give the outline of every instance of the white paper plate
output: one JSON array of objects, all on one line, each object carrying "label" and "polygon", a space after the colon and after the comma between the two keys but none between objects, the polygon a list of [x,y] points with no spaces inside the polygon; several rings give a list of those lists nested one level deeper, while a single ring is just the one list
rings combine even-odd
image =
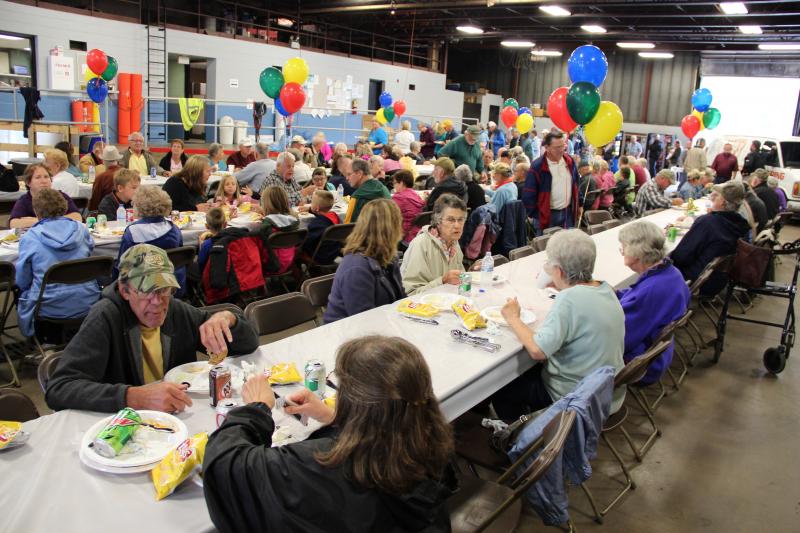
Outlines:
[{"label": "white paper plate", "polygon": [[132,440],[123,449],[121,454],[113,458],[106,458],[95,452],[89,445],[103,428],[115,415],[108,416],[99,421],[86,432],[81,440],[80,449],[87,451],[87,456],[91,459],[91,463],[109,467],[124,468],[139,467],[160,461],[170,451],[188,437],[188,431],[186,425],[173,415],[157,411],[142,410],[138,412],[144,422],[167,426],[176,429],[174,433],[156,431],[143,426],[137,431]]},{"label": "white paper plate", "polygon": [[82,448],[79,452],[79,456],[82,463],[91,468],[102,472],[114,474],[136,474],[150,471],[161,461],[156,461],[149,464],[136,467],[117,467],[107,466],[93,461],[92,455],[97,456],[88,448]]},{"label": "white paper plate", "polygon": [[[187,383],[191,384],[186,392],[200,394],[209,394],[209,385],[208,378],[210,369],[214,367],[205,361],[198,361],[180,365],[169,370],[164,377],[164,381],[177,384]],[[221,364],[231,370],[232,381],[232,385],[235,390],[240,390],[243,383],[243,374],[240,368],[227,363],[227,359]]]},{"label": "white paper plate", "polygon": [[[506,282],[508,278],[503,275],[496,272],[493,272],[491,276],[491,284],[495,285]],[[472,282],[473,288],[480,287],[483,274],[482,272],[471,272],[472,276]]]},{"label": "white paper plate", "polygon": [[[507,324],[501,313],[502,306],[494,306],[486,308],[481,311],[481,316],[487,320],[490,320],[502,326],[507,326]],[[535,322],[537,316],[532,311],[522,308],[520,316],[523,322],[527,324]]]},{"label": "white paper plate", "polygon": [[431,305],[441,311],[451,310],[453,303],[460,299],[465,298],[468,303],[472,304],[472,299],[453,293],[445,293],[441,292],[439,293],[432,293],[424,295],[419,299],[420,302],[426,304]]}]

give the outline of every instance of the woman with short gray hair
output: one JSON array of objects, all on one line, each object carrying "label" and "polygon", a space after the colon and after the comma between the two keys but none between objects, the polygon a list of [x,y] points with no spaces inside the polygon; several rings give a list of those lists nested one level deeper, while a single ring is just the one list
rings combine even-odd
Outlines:
[{"label": "woman with short gray hair", "polygon": [[[625,350],[623,356],[626,363],[641,355],[651,347],[663,328],[685,314],[690,298],[690,292],[681,273],[666,256],[664,232],[653,223],[645,220],[638,220],[622,226],[618,236],[625,265],[640,276],[630,288],[617,292],[625,317]],[[673,355],[673,346],[671,346],[651,364],[640,383],[649,385],[659,380],[670,365]]]},{"label": "woman with short gray hair", "polygon": [[212,143],[208,149],[208,156],[212,170],[214,172],[227,170],[227,163],[224,161],[225,157],[224,149],[222,145],[218,143]]},{"label": "woman with short gray hair", "polygon": [[[503,317],[532,359],[539,363],[496,393],[491,399],[500,419],[511,420],[548,406],[573,390],[580,380],[602,366],[611,366],[617,371],[623,367],[624,327],[625,318],[619,302],[612,288],[606,283],[592,279],[597,250],[594,241],[580,230],[564,230],[553,235],[548,242],[544,274],[552,280],[552,285],[559,291],[549,312],[535,332],[521,320],[521,306],[516,298],[509,298],[502,310]],[[614,391],[610,413],[617,412],[624,400],[625,390],[619,389]]]},{"label": "woman with short gray hair", "polygon": [[767,183],[769,188],[775,191],[778,198],[779,205],[780,211],[787,211],[787,198],[786,193],[779,185],[779,181],[777,177],[771,175],[767,177]]},{"label": "woman with short gray hair", "polygon": [[455,178],[461,181],[466,185],[467,195],[467,207],[473,212],[478,208],[486,204],[486,198],[485,191],[475,179],[475,175],[470,167],[465,164],[457,166],[454,173]]}]

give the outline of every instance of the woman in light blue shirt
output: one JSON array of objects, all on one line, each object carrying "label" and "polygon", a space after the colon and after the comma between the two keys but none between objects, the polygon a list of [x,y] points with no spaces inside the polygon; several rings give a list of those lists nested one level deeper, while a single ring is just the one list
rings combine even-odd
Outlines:
[{"label": "woman in light blue shirt", "polygon": [[[565,230],[554,234],[548,243],[544,272],[552,279],[552,283],[559,292],[541,326],[534,332],[520,320],[520,307],[516,298],[509,299],[501,311],[504,318],[533,360],[540,363],[524,373],[494,395],[492,401],[498,415],[506,421],[546,407],[573,390],[579,381],[599,367],[612,366],[617,372],[624,366],[623,357],[625,329],[625,316],[612,286],[592,278],[597,249],[593,240],[580,230]],[[610,413],[616,412],[621,407],[625,392],[621,389],[615,390]]]},{"label": "woman in light blue shirt", "polygon": [[495,163],[492,168],[492,177],[494,189],[486,190],[485,193],[492,200],[489,202],[495,205],[497,214],[499,215],[503,207],[508,203],[518,199],[518,188],[513,179],[511,168],[504,163]]}]

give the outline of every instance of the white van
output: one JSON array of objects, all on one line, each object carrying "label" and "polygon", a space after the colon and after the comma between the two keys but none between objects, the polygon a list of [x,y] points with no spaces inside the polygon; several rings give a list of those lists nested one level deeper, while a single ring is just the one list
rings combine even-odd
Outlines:
[{"label": "white van", "polygon": [[792,137],[780,138],[742,135],[725,135],[710,142],[707,152],[707,160],[710,165],[716,155],[722,151],[724,144],[729,143],[733,146],[732,152],[737,156],[740,169],[743,165],[745,157],[749,153],[751,144],[755,140],[759,140],[764,151],[766,141],[778,148],[771,158],[771,165],[766,163],[765,168],[774,176],[778,178],[780,187],[785,191],[787,197],[789,210],[800,212],[800,137]]}]

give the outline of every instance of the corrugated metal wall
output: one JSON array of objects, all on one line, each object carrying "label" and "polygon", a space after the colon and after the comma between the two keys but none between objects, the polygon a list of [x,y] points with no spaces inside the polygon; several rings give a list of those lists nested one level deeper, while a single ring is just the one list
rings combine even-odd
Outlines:
[{"label": "corrugated metal wall", "polygon": [[[603,100],[611,100],[620,106],[626,121],[656,124],[679,124],[682,117],[690,111],[690,98],[698,78],[699,55],[689,53],[677,53],[673,60],[645,60],[630,52],[609,55],[609,73],[600,91]],[[568,86],[570,82],[567,75],[567,56],[559,58],[547,58],[547,62],[533,62],[519,59],[523,56],[501,51],[475,51],[455,53],[451,52],[451,60],[447,77],[458,82],[477,81],[492,92],[506,96],[515,96],[522,106],[539,102],[544,108],[551,92],[561,86]],[[648,68],[653,68],[646,118],[644,114],[644,98]],[[515,71],[513,64],[521,64],[517,95],[512,95]]]}]

